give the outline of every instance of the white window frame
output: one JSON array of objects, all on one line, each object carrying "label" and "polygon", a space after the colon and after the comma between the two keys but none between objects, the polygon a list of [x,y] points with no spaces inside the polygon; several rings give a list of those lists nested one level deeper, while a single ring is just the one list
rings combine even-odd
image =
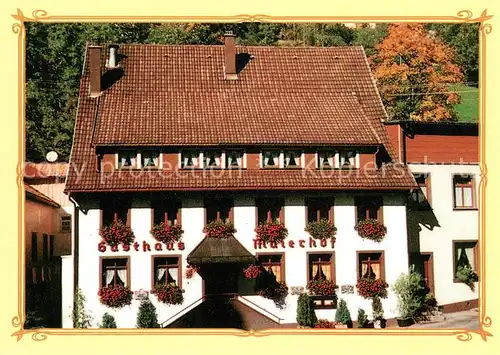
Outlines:
[{"label": "white window frame", "polygon": [[275,149],[264,149],[266,150],[262,150],[260,154],[260,159],[261,163],[260,165],[262,169],[264,169],[268,167],[264,166],[264,152],[268,152],[268,151],[272,152],[276,152],[278,153],[277,157],[278,161],[277,167],[279,168],[283,168],[283,152],[279,150]]},{"label": "white window frame", "polygon": [[[205,150],[200,152],[200,157],[201,157],[200,161],[203,169],[222,169],[223,167],[223,160],[222,160],[224,153],[224,151],[219,149],[207,149]],[[211,167],[207,165],[205,165],[204,157],[205,153],[208,153],[209,151],[220,152],[219,161],[219,166]]]},{"label": "white window frame", "polygon": [[[179,153],[179,168],[182,169],[198,169],[202,166],[203,158],[203,152],[198,152],[198,157],[196,157],[196,150],[186,149],[185,150],[181,150]],[[196,160],[193,167],[184,167],[183,165],[183,161],[184,153],[188,153],[186,152],[192,152],[193,154],[193,159],[197,159]]]},{"label": "white window frame", "polygon": [[341,150],[336,152],[335,157],[335,169],[342,169],[341,165],[340,164],[340,157],[341,153],[353,152],[354,154],[354,163],[351,169],[358,169],[359,167],[359,152],[356,150],[351,150],[347,149],[345,150]]},{"label": "white window frame", "polygon": [[158,165],[154,167],[157,169],[162,169],[162,154],[161,149],[158,149],[152,148],[150,149],[143,149],[138,152],[138,165],[140,169],[141,169],[145,168],[142,165],[142,156],[143,152],[148,151],[154,151],[158,152]]},{"label": "white window frame", "polygon": [[121,153],[125,151],[135,151],[136,153],[135,158],[136,162],[135,166],[133,166],[125,168],[125,169],[129,168],[136,169],[140,168],[141,163],[140,160],[137,159],[140,158],[139,151],[139,150],[131,148],[122,148],[124,149],[119,149],[119,151],[115,154],[116,158],[115,163],[115,170],[119,170],[123,169],[123,167],[119,167],[120,156],[120,152]]},{"label": "white window frame", "polygon": [[336,151],[332,149],[318,149],[315,154],[315,159],[316,169],[322,169],[322,165],[321,167],[320,164],[319,160],[320,154],[327,153],[331,153],[332,155],[332,161],[331,168],[327,168],[330,169],[335,169],[337,165],[336,166],[337,158]]},{"label": "white window frame", "polygon": [[304,166],[304,151],[300,149],[288,149],[283,151],[283,168],[285,168],[285,160],[286,160],[285,153],[290,152],[295,152],[299,154],[301,155],[297,161],[298,165],[293,167],[286,167],[286,168],[290,169],[294,169],[303,168]]},{"label": "white window frame", "polygon": [[241,166],[238,166],[237,170],[238,169],[246,169],[246,153],[244,150],[240,149],[229,149],[223,151],[224,158],[223,160],[224,168],[236,169],[237,168],[232,168],[229,166],[227,166],[227,159],[228,153],[233,152],[237,152],[241,153],[242,157],[241,162]]}]

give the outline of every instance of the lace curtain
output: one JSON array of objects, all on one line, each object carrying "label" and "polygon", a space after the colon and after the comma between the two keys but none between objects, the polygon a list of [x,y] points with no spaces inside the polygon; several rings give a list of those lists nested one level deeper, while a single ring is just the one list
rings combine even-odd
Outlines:
[{"label": "lace curtain", "polygon": [[331,280],[331,265],[329,264],[322,264],[314,263],[312,266],[312,272],[313,278],[314,280],[318,280],[322,279]]},{"label": "lace curtain", "polygon": [[267,151],[269,152],[265,152],[264,157],[264,166],[276,166],[278,165],[277,158],[277,152],[273,152]]},{"label": "lace curtain", "polygon": [[334,161],[334,157],[332,153],[326,152],[322,152],[321,154],[320,152],[319,166],[322,167],[333,167]]},{"label": "lace curtain", "polygon": [[362,276],[365,277],[371,277],[377,279],[381,278],[380,271],[380,264],[376,263],[363,263],[362,266]]}]

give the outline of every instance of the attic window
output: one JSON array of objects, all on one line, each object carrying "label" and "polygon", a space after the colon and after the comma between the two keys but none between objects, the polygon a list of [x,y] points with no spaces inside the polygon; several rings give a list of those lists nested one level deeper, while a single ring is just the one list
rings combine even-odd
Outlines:
[{"label": "attic window", "polygon": [[184,168],[194,168],[198,166],[199,157],[199,153],[194,151],[185,151],[181,153],[181,167]]},{"label": "attic window", "polygon": [[243,166],[243,151],[234,150],[232,151],[227,151],[226,154],[226,167],[229,168],[242,168]]},{"label": "attic window", "polygon": [[339,168],[342,169],[349,169],[356,168],[357,166],[356,160],[357,153],[354,151],[341,151],[339,154]]},{"label": "attic window", "polygon": [[137,165],[137,151],[133,150],[123,150],[118,153],[118,167],[119,169],[124,168],[135,168]]},{"label": "attic window", "polygon": [[332,151],[319,151],[318,154],[318,168],[321,169],[333,169],[334,167],[334,163],[335,153]]},{"label": "attic window", "polygon": [[271,150],[272,151],[263,151],[262,156],[262,167],[265,168],[279,168],[279,153],[280,152]]},{"label": "attic window", "polygon": [[203,154],[203,167],[206,168],[220,168],[221,166],[221,152],[219,151],[213,151],[209,150],[211,151],[205,151]]},{"label": "attic window", "polygon": [[284,164],[285,168],[300,168],[301,166],[301,152],[299,151],[285,151],[284,154]]},{"label": "attic window", "polygon": [[158,168],[159,166],[159,152],[155,150],[145,150],[141,152],[141,167],[146,168]]}]

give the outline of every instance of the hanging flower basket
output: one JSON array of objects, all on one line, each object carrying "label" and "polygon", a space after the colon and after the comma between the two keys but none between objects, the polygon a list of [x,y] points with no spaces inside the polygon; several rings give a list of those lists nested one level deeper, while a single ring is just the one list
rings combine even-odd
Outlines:
[{"label": "hanging flower basket", "polygon": [[153,237],[158,241],[166,244],[173,242],[179,242],[181,239],[184,232],[180,225],[170,225],[164,222],[160,222],[162,223],[155,224],[150,232]]},{"label": "hanging flower basket", "polygon": [[185,275],[187,279],[191,279],[194,275],[194,274],[198,272],[198,267],[195,265],[188,265],[186,270]]},{"label": "hanging flower basket", "polygon": [[366,219],[359,222],[355,227],[355,229],[358,233],[360,237],[372,240],[376,242],[381,242],[384,238],[387,232],[387,228],[376,219]]},{"label": "hanging flower basket", "polygon": [[153,290],[151,290],[151,293],[156,295],[159,302],[166,304],[173,305],[183,304],[183,291],[180,287],[173,283],[166,284],[168,285],[162,284],[157,284]]},{"label": "hanging flower basket", "polygon": [[269,286],[265,288],[258,290],[258,295],[259,295],[266,298],[274,300],[275,302],[279,302],[285,299],[288,294],[288,286],[283,282],[277,282],[275,285]]},{"label": "hanging flower basket", "polygon": [[315,221],[308,223],[306,230],[310,234],[312,238],[321,240],[325,240],[335,238],[336,233],[338,229],[333,225],[326,219],[321,219],[319,222]]},{"label": "hanging flower basket", "polygon": [[327,320],[325,319],[319,319],[315,327],[313,328],[335,328],[335,323]]},{"label": "hanging flower basket", "polygon": [[118,285],[116,286],[110,286],[101,288],[98,292],[98,296],[100,297],[100,302],[104,305],[111,308],[121,308],[126,305],[130,305],[132,300],[133,292],[127,287],[122,286]]},{"label": "hanging flower basket", "polygon": [[329,280],[322,279],[320,280],[313,280],[308,282],[307,287],[307,288],[312,295],[321,295],[325,296],[336,295],[336,290],[338,287],[334,282]]},{"label": "hanging flower basket", "polygon": [[223,239],[228,238],[233,236],[236,231],[233,224],[229,222],[214,221],[206,225],[203,231],[206,235],[206,237],[211,238],[219,238]]},{"label": "hanging flower basket", "polygon": [[279,243],[285,239],[286,239],[288,235],[288,231],[282,223],[276,222],[268,222],[259,225],[255,230],[257,237],[258,238],[265,242],[272,242]]},{"label": "hanging flower basket", "polygon": [[254,264],[250,264],[246,269],[243,269],[244,274],[246,279],[255,279],[260,275],[262,271],[260,267]]},{"label": "hanging flower basket", "polygon": [[371,299],[375,297],[383,298],[387,298],[387,290],[388,284],[384,280],[366,277],[365,277],[358,280],[356,287],[357,287],[358,294],[362,297],[367,299]]},{"label": "hanging flower basket", "polygon": [[106,243],[111,246],[116,246],[121,244],[126,245],[130,245],[134,241],[135,237],[133,232],[131,228],[122,222],[123,221],[118,220],[112,224],[101,228],[99,234]]}]

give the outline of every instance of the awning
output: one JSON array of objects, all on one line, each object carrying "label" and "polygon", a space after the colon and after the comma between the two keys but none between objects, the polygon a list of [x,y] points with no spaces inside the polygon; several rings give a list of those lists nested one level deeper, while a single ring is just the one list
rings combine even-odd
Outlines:
[{"label": "awning", "polygon": [[204,263],[231,263],[235,262],[242,263],[253,263],[257,259],[234,237],[227,238],[204,238],[192,252],[188,255],[187,260],[188,264],[198,265]]}]

